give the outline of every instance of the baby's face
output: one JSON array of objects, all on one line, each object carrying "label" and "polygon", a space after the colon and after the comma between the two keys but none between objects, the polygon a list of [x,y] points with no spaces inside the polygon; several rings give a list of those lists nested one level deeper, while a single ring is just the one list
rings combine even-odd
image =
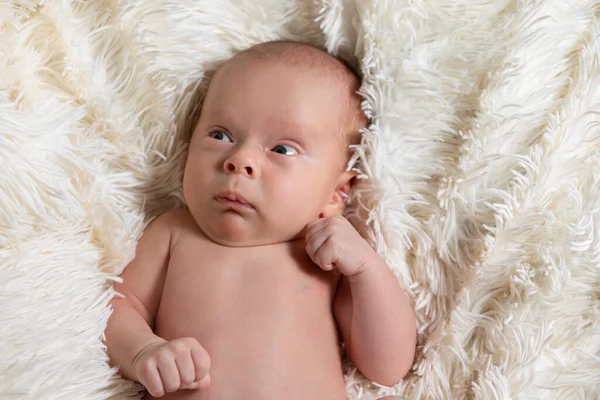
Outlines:
[{"label": "baby's face", "polygon": [[218,243],[229,246],[250,246],[278,243],[300,237],[306,224],[320,216],[329,204],[344,173],[348,148],[341,131],[345,111],[343,91],[335,81],[328,84],[328,79],[300,68],[250,56],[245,56],[225,65],[215,76],[205,99],[201,116],[194,131],[185,168],[183,187],[185,199],[192,214],[200,227],[209,238]]}]

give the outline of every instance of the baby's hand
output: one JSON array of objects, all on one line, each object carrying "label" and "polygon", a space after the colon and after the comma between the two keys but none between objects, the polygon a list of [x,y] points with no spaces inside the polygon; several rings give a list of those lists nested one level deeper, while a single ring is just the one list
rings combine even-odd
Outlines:
[{"label": "baby's hand", "polygon": [[161,397],[167,392],[173,392],[179,389],[195,389],[207,387],[210,383],[209,369],[210,365],[210,357],[206,351],[195,338],[186,337],[173,340],[156,342],[147,346],[139,352],[133,362],[133,369],[137,380],[144,385],[150,394],[155,397]]},{"label": "baby's hand", "polygon": [[370,245],[360,235],[353,227],[348,220],[341,216],[332,216],[334,217],[321,218],[311,222],[305,227],[305,238],[307,245],[306,249],[308,254],[315,264],[327,271],[337,268],[341,274],[348,276],[356,275],[364,270],[370,254],[374,252]]}]

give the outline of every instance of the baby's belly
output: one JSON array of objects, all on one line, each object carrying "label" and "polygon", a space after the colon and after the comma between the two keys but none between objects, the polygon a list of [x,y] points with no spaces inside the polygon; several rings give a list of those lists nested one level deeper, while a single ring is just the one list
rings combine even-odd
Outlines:
[{"label": "baby's belly", "polygon": [[232,400],[309,399],[338,400],[346,399],[342,373],[337,331],[331,310],[331,305],[335,284],[331,279],[332,275],[315,270],[310,274],[292,265],[245,265],[241,262],[208,266],[179,265],[171,263],[155,325],[155,333],[167,340],[183,337],[195,337],[211,356],[211,383],[208,388],[192,391],[181,391],[168,395],[162,399]]}]

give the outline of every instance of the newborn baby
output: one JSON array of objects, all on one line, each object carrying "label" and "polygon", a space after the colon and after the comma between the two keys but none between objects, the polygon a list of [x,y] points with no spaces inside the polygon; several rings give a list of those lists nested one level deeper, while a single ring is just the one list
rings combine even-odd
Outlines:
[{"label": "newborn baby", "polygon": [[356,142],[365,121],[356,92],[360,81],[347,66],[322,50],[298,43],[269,41],[234,56],[217,71],[207,91],[200,117],[192,135],[182,185],[188,208],[166,212],[151,223],[139,241],[135,257],[122,274],[123,283],[114,287],[122,296],[111,301],[114,309],[105,333],[109,358],[125,378],[141,382],[152,396],[167,399],[322,400],[347,399],[341,365],[341,343],[364,376],[383,385],[395,385],[407,373],[413,361],[416,339],[415,319],[410,303],[384,261],[341,215],[356,172],[346,170],[351,144]]}]

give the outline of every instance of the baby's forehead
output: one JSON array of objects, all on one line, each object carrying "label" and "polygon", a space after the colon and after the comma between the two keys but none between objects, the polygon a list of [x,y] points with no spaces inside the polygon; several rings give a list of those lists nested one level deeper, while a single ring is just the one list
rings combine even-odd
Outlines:
[{"label": "baby's forehead", "polygon": [[239,56],[250,55],[265,60],[269,60],[290,65],[304,68],[308,70],[315,70],[322,73],[327,72],[344,76],[352,77],[356,80],[361,80],[349,63],[339,58],[335,57],[324,50],[308,44],[289,41],[272,41],[253,46],[239,53],[233,59]]},{"label": "baby's forehead", "polygon": [[253,60],[262,60],[261,67],[265,69],[287,66],[287,71],[291,74],[305,74],[310,77],[315,85],[326,85],[340,88],[345,95],[352,98],[360,86],[360,78],[349,63],[335,57],[324,50],[314,46],[298,42],[284,41],[274,41],[259,44],[242,51],[227,61],[219,70],[230,71],[230,66],[234,65],[238,68],[244,68],[244,65],[251,65]]},{"label": "baby's forehead", "polygon": [[335,135],[342,138],[341,142],[353,144],[359,141],[359,132],[366,124],[366,119],[360,107],[361,100],[357,92],[360,87],[361,81],[350,65],[321,49],[303,43],[282,41],[260,43],[237,54],[224,64],[217,73],[223,73],[225,81],[229,79],[229,74],[239,72],[239,68],[246,69],[256,65],[254,61],[259,60],[263,70],[267,72],[271,68],[290,67],[282,69],[290,74],[306,74],[308,84],[325,86],[339,94],[339,104],[342,108],[340,126],[341,124],[341,135]]}]

